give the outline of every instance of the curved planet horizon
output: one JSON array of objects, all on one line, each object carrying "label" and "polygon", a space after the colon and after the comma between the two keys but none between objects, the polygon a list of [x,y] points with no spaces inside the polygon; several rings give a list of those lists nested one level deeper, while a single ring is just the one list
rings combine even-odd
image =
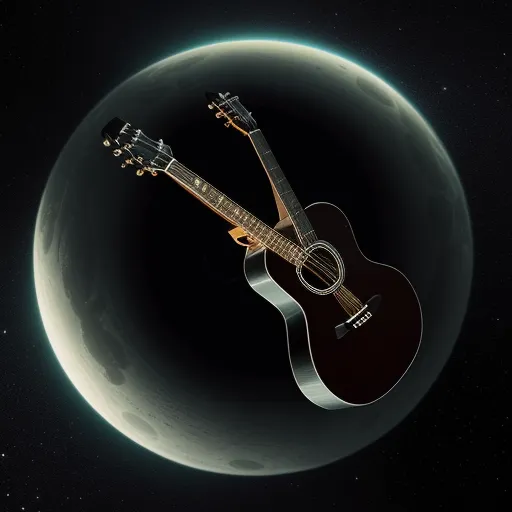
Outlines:
[{"label": "curved planet horizon", "polygon": [[[124,81],[91,110],[65,145],[48,179],[37,217],[34,241],[34,281],[40,313],[50,344],[63,370],[84,399],[114,428],[141,446],[176,463],[211,472],[245,476],[279,475],[320,467],[359,451],[383,436],[405,418],[427,392],[443,368],[456,342],[468,303],[473,264],[473,246],[468,209],[461,184],[448,153],[430,125],[402,95],[370,71],[342,57],[301,44],[248,39],[203,46],[158,61]],[[252,291],[242,275],[243,252],[226,236],[227,225],[169,180],[139,178],[119,170],[101,143],[100,130],[112,117],[120,117],[170,145],[178,159],[268,223],[277,223],[270,186],[249,143],[234,130],[225,131],[206,108],[204,90],[231,91],[252,111],[303,206],[320,200],[334,203],[348,215],[362,252],[373,260],[396,266],[409,277],[422,303],[424,322],[423,342],[412,368],[395,388],[381,400],[366,407],[329,411],[314,406],[297,389],[289,366],[284,323],[278,312]]]}]

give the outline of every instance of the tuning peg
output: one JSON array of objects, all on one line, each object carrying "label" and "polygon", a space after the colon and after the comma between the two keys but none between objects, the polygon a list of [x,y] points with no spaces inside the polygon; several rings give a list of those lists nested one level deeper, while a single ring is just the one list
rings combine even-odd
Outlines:
[{"label": "tuning peg", "polygon": [[121,168],[126,168],[127,164],[126,163],[122,163],[121,166]]},{"label": "tuning peg", "polygon": [[151,175],[153,176],[157,176],[158,174],[158,172],[153,170],[152,172],[151,170]]},{"label": "tuning peg", "polygon": [[231,123],[229,121],[225,123],[224,124],[224,125],[227,129],[229,127]]},{"label": "tuning peg", "polygon": [[113,155],[117,157],[121,155],[122,154],[122,150],[120,149],[117,149],[113,150]]},{"label": "tuning peg", "polygon": [[108,139],[104,139],[103,144],[103,145],[107,147],[111,146],[111,144],[109,140]]},{"label": "tuning peg", "polygon": [[224,113],[222,112],[218,112],[214,115],[216,115],[216,118],[220,118],[224,116]]},{"label": "tuning peg", "polygon": [[138,176],[143,176],[144,172],[144,170],[142,169],[137,169],[136,174]]},{"label": "tuning peg", "polygon": [[214,107],[213,103],[209,104],[208,103],[208,107],[210,110],[214,109]]}]

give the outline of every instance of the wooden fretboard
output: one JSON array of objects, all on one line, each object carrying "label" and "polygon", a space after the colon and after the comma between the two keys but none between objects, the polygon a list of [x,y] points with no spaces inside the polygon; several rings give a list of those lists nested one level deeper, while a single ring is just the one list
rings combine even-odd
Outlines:
[{"label": "wooden fretboard", "polygon": [[288,261],[294,266],[304,262],[308,256],[302,248],[260,220],[226,196],[221,192],[175,159],[169,156],[169,163],[162,170],[187,190],[222,217],[235,226],[240,226],[250,237]]}]

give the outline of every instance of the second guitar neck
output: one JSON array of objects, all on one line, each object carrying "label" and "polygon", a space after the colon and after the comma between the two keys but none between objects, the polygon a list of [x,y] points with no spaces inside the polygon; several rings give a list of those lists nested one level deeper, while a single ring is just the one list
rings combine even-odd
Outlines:
[{"label": "second guitar neck", "polygon": [[306,247],[316,240],[316,236],[313,228],[307,216],[279,165],[260,129],[249,132],[249,137],[279,197],[283,203],[302,245]]}]

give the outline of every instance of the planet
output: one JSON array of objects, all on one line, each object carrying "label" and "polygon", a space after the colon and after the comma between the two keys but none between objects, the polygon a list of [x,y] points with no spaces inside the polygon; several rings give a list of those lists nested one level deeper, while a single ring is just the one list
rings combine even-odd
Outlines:
[{"label": "planet", "polygon": [[[450,357],[466,312],[473,269],[473,242],[464,191],[451,158],[430,124],[398,90],[360,64],[320,49],[301,44],[266,40],[241,40],[201,46],[157,62],[124,81],[93,108],[70,137],[51,172],[40,203],[34,235],[34,282],[41,318],[55,357],[80,396],[113,427],[142,447],[178,464],[220,474],[255,476],[287,474],[324,466],[370,446],[402,421],[425,396]],[[396,387],[382,399],[368,406],[331,411],[319,408],[305,398],[294,382],[288,358],[285,325],[279,311],[250,289],[243,272],[244,250],[227,233],[231,226],[164,175],[138,177],[133,167],[122,168],[110,149],[103,146],[100,131],[112,117],[120,117],[155,140],[164,139],[178,160],[271,226],[279,220],[269,181],[247,137],[223,124],[207,107],[204,91],[231,92],[253,114],[303,207],[322,200],[339,206],[349,218],[362,252],[370,259],[397,267],[410,279],[421,301],[424,320],[423,340],[414,364]]]}]

